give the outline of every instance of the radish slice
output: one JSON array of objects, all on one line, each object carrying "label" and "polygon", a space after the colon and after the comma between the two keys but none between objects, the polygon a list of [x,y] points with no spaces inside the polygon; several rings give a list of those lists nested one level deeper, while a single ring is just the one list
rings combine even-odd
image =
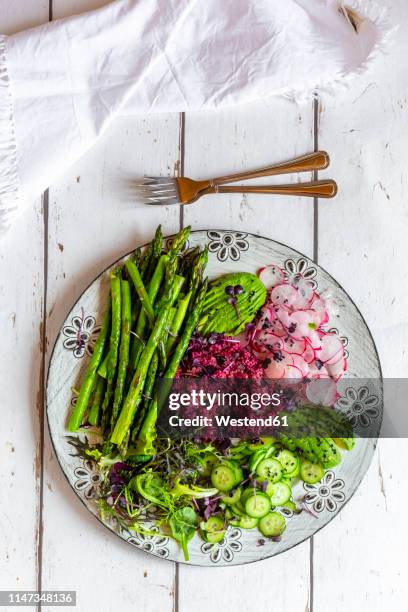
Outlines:
[{"label": "radish slice", "polygon": [[296,285],[299,293],[303,299],[308,301],[312,300],[314,294],[313,285],[306,279],[302,277],[297,281]]},{"label": "radish slice", "polygon": [[269,329],[265,330],[261,329],[256,332],[253,340],[253,344],[258,350],[266,352],[272,352],[284,349],[284,344],[283,340],[274,334],[270,333]]},{"label": "radish slice", "polygon": [[326,324],[329,320],[329,316],[326,305],[322,299],[318,298],[312,301],[310,308],[312,310],[316,313],[319,321],[319,326]]},{"label": "radish slice", "polygon": [[282,283],[284,279],[284,275],[282,270],[278,266],[272,265],[268,265],[260,270],[258,274],[259,278],[266,288],[269,289],[280,283]]},{"label": "radish slice", "polygon": [[309,364],[309,373],[308,377],[314,379],[316,379],[329,378],[330,376],[327,369],[325,365],[321,365],[320,366],[321,362],[317,362],[319,363],[319,367],[317,367],[316,362],[316,361]]},{"label": "radish slice", "polygon": [[328,291],[317,293],[314,289],[314,284],[300,274],[288,281],[283,270],[278,266],[271,264],[259,270],[259,277],[268,290],[267,300],[261,311],[260,316],[249,340],[252,347],[262,357],[268,356],[271,361],[265,371],[266,376],[277,379],[286,377],[293,381],[305,378],[312,381],[307,383],[306,394],[310,401],[331,406],[337,399],[336,383],[346,371],[347,363],[342,342],[336,334],[327,331],[324,326],[329,323],[332,314],[337,313],[337,306]]},{"label": "radish slice", "polygon": [[318,356],[319,359],[324,363],[328,363],[333,364],[337,362],[342,357],[344,352],[344,348],[342,343],[338,336],[334,334],[326,334],[321,340],[322,349]]},{"label": "radish slice", "polygon": [[291,314],[289,320],[288,331],[291,336],[296,339],[300,339],[310,337],[311,333],[317,330],[319,323],[318,315],[312,310],[300,310]]},{"label": "radish slice", "polygon": [[307,364],[311,364],[315,359],[316,357],[316,353],[315,351],[309,342],[308,339],[305,339],[305,348],[303,353],[302,354],[303,359],[304,359]]},{"label": "radish slice", "polygon": [[290,322],[290,312],[288,308],[282,305],[274,308],[275,315],[286,329],[289,326]]},{"label": "radish slice", "polygon": [[328,365],[330,364],[326,364],[327,372],[328,370],[329,375],[337,381],[347,369],[347,362],[345,358],[344,357],[338,361],[334,364]]},{"label": "radish slice", "polygon": [[322,347],[322,342],[321,340],[323,336],[323,334],[320,329],[319,332],[315,331],[311,331],[307,339],[309,342],[314,351],[321,351]]},{"label": "radish slice", "polygon": [[300,292],[298,290],[298,294],[296,300],[292,303],[292,308],[296,309],[305,310],[310,308],[311,306],[311,299],[306,297],[302,296]]},{"label": "radish slice", "polygon": [[286,284],[281,284],[274,287],[271,292],[271,299],[274,305],[280,305],[291,306],[296,300],[298,296],[298,292],[293,286]]},{"label": "radish slice", "polygon": [[[296,340],[292,337],[288,337],[284,343],[284,349],[291,354],[295,354],[303,356],[306,350],[306,339]],[[313,359],[314,357],[314,351],[313,353]]]},{"label": "radish slice", "polygon": [[288,380],[292,379],[299,380],[303,378],[304,378],[304,376],[301,370],[301,369],[294,365],[288,365],[285,370],[285,373],[284,378]]},{"label": "radish slice", "polygon": [[293,365],[293,361],[292,356],[282,351],[279,352],[271,355],[271,362],[265,370],[265,374],[267,378],[283,378],[286,374],[286,370],[289,365]]},{"label": "radish slice", "polygon": [[312,297],[310,308],[316,311],[316,312],[325,311],[326,309],[326,302],[316,293],[314,293]]},{"label": "radish slice", "polygon": [[309,367],[307,363],[305,361],[302,356],[294,354],[295,355],[292,355],[293,362],[293,366],[297,367],[301,372],[303,377],[307,376],[309,372]]},{"label": "radish slice", "polygon": [[272,334],[276,336],[281,337],[287,336],[287,330],[279,319],[276,319],[270,323],[270,326],[268,331]]},{"label": "radish slice", "polygon": [[332,406],[336,401],[338,397],[337,388],[336,384],[331,378],[325,379],[313,380],[306,385],[306,397],[314,404],[326,406]]}]

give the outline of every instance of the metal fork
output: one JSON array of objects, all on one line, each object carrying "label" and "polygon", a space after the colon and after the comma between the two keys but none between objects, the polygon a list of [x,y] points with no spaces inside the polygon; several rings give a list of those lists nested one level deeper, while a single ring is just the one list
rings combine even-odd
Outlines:
[{"label": "metal fork", "polygon": [[337,184],[331,179],[301,183],[297,183],[281,185],[253,186],[231,186],[226,184],[243,180],[290,173],[315,171],[327,168],[330,162],[329,155],[323,151],[319,151],[284,162],[276,164],[257,170],[224,176],[211,179],[196,181],[186,177],[173,178],[169,177],[145,177],[141,182],[134,184],[140,196],[148,204],[154,205],[189,204],[198,200],[201,196],[212,193],[253,193],[291,195],[326,198],[333,198],[337,192]]}]

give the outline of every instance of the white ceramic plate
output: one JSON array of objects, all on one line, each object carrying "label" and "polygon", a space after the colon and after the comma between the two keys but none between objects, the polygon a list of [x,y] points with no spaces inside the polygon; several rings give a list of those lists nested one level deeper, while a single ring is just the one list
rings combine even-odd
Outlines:
[{"label": "white ceramic plate", "polygon": [[[231,231],[194,231],[189,238],[189,247],[209,245],[209,260],[207,271],[210,278],[229,272],[242,271],[255,272],[264,265],[274,263],[283,268],[288,275],[302,275],[320,291],[328,290],[338,304],[339,313],[328,327],[335,329],[347,347],[348,357],[348,372],[343,382],[342,407],[361,428],[378,430],[382,419],[382,389],[380,365],[374,342],[362,317],[352,300],[330,275],[303,255],[275,241],[246,233]],[[81,454],[85,437],[68,434],[65,429],[67,415],[75,400],[71,391],[78,383],[90,350],[97,337],[101,320],[101,304],[105,304],[109,270],[104,270],[85,291],[66,317],[55,344],[49,368],[47,388],[47,410],[49,427],[55,451],[62,469],[74,491],[91,512],[98,517],[95,497],[98,489],[99,477],[95,464]],[[280,542],[265,540],[257,530],[229,529],[223,541],[216,545],[205,543],[196,535],[189,545],[190,564],[206,566],[236,565],[263,559],[280,553],[307,539],[333,519],[356,490],[370,463],[377,438],[358,438],[352,452],[344,452],[341,464],[326,473],[321,483],[316,485],[297,484],[294,489],[294,499],[302,499],[308,511],[296,516],[286,510],[287,527]],[[184,557],[177,543],[159,534],[149,537],[126,531],[114,522],[108,522],[105,526],[134,546],[159,557],[182,562]],[[372,380],[379,382],[374,393],[370,386]]]}]

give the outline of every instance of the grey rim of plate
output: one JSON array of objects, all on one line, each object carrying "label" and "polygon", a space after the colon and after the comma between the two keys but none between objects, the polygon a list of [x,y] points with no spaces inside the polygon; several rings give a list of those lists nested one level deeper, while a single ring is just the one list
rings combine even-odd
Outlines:
[{"label": "grey rim of plate", "polygon": [[[328,273],[302,254],[276,241],[240,231],[224,230],[192,231],[188,247],[209,245],[208,277],[212,278],[229,272],[246,271],[255,273],[261,267],[273,263],[283,268],[288,276],[302,275],[320,292],[328,290],[338,306],[338,315],[326,326],[340,336],[348,354],[348,370],[344,379],[345,389],[349,384],[349,410],[353,411],[353,401],[359,402],[359,411],[366,412],[365,422],[379,430],[382,420],[383,406],[381,369],[374,341],[361,314],[349,296]],[[82,294],[67,316],[55,341],[48,372],[46,398],[48,423],[53,446],[60,465],[70,485],[91,513],[100,521],[95,498],[98,488],[99,476],[94,462],[81,456],[85,436],[70,435],[65,429],[67,415],[75,400],[71,389],[77,385],[98,332],[101,319],[101,307],[107,294],[109,270],[126,258],[127,254],[101,273]],[[369,466],[376,446],[377,437],[357,439],[355,448],[350,452],[344,452],[341,464],[327,471],[321,483],[314,485],[297,484],[294,488],[295,502],[302,498],[306,511],[297,516],[287,509],[280,509],[287,519],[287,528],[279,542],[267,541],[257,529],[245,530],[230,527],[222,543],[213,544],[204,543],[197,534],[189,545],[190,559],[189,564],[216,567],[254,562],[282,553],[312,536],[334,518],[356,491]],[[131,545],[163,559],[184,562],[182,551],[177,543],[158,532],[156,536],[146,536],[126,530],[110,520],[102,523]],[[374,398],[363,380],[379,380],[380,385]],[[366,411],[363,403],[368,392],[371,399]]]}]

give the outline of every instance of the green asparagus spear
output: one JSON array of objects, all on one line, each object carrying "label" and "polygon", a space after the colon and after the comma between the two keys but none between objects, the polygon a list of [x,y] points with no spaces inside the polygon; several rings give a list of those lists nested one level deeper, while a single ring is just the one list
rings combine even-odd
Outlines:
[{"label": "green asparagus spear", "polygon": [[98,369],[98,375],[103,378],[106,379],[107,377],[107,368],[109,357],[109,351],[108,351],[105,357],[102,361]]},{"label": "green asparagus spear", "polygon": [[154,323],[154,310],[138,269],[136,265],[133,261],[129,259],[125,262],[125,266],[131,278],[136,291],[140,300],[142,306],[151,325],[152,327]]},{"label": "green asparagus spear", "polygon": [[99,414],[105,391],[105,379],[98,376],[95,385],[94,393],[89,414],[88,420],[91,425],[95,426],[99,424]]},{"label": "green asparagus spear", "polygon": [[157,312],[159,312],[173,290],[177,267],[177,258],[175,254],[168,254],[168,258],[166,263],[165,276],[163,287],[161,294],[161,296],[155,305],[154,310],[157,317]]},{"label": "green asparagus spear", "polygon": [[208,260],[208,246],[206,246],[203,251],[199,253],[194,262],[192,268],[189,287],[192,292],[193,300],[190,305],[190,309],[192,309],[194,302],[194,297],[197,291],[202,280],[204,270],[207,264]]},{"label": "green asparagus spear", "polygon": [[109,410],[110,402],[113,391],[113,386],[116,370],[119,345],[121,328],[121,282],[115,271],[110,274],[112,309],[112,320],[108,362],[107,363],[107,382],[105,394],[102,406],[101,426],[104,431],[109,421]]},{"label": "green asparagus spear", "polygon": [[179,233],[175,235],[171,241],[171,245],[169,250],[169,254],[173,253],[177,255],[181,252],[186,243],[191,232],[191,226],[184,227],[186,228],[181,229]]},{"label": "green asparagus spear", "polygon": [[163,378],[171,379],[174,377],[187,348],[192,335],[193,334],[199,320],[201,314],[208,285],[208,280],[206,279],[202,284],[198,291],[197,297],[195,303],[191,312],[187,319],[186,323],[179,341],[175,349],[172,357],[168,365]]},{"label": "green asparagus spear", "polygon": [[125,280],[121,280],[121,333],[119,355],[119,362],[114,395],[114,399],[111,418],[111,427],[113,428],[121,405],[125,382],[129,357],[130,331],[131,307],[131,295],[129,282]]},{"label": "green asparagus spear", "polygon": [[[162,336],[158,343],[158,352],[160,364],[161,371],[163,371],[166,366],[167,362],[167,356],[166,345],[169,332],[175,314],[175,310],[172,306],[169,310],[167,320],[163,330]],[[172,300],[170,303],[172,304]]]},{"label": "green asparagus spear", "polygon": [[167,320],[170,304],[167,303],[158,316],[149,338],[141,354],[139,362],[137,366],[126,398],[110,439],[115,444],[120,445],[127,433],[133,420],[137,407],[141,400],[141,396],[145,382],[147,372],[154,353],[157,348],[157,344],[162,334]]},{"label": "green asparagus spear", "polygon": [[200,247],[196,246],[188,251],[182,258],[181,260],[179,273],[186,277],[190,277],[191,270],[196,259],[196,258],[200,252]]},{"label": "green asparagus spear", "polygon": [[154,444],[157,437],[156,425],[158,410],[158,405],[157,392],[150,403],[145,417],[136,442],[135,448],[131,455],[153,456],[156,451]]},{"label": "green asparagus spear", "polygon": [[[146,315],[143,309],[142,309],[137,320],[136,327],[133,333],[136,337],[133,340],[130,360],[131,372],[137,365],[144,345],[143,338],[146,325]],[[162,255],[159,260],[148,287],[147,293],[152,304],[153,304],[159,291],[165,271],[165,269],[168,259],[167,255]]]},{"label": "green asparagus spear", "polygon": [[[184,277],[175,274],[172,285],[167,288],[167,293],[164,293],[161,303],[163,305],[170,295],[170,304],[172,307],[177,299],[185,280]],[[159,341],[158,346],[158,350],[160,361],[161,368],[164,369],[166,365],[167,361],[166,343],[168,335],[169,330],[172,322],[172,316],[170,319],[170,313],[162,336]]]},{"label": "green asparagus spear", "polygon": [[192,295],[192,291],[189,291],[187,295],[179,300],[177,306],[176,310],[170,329],[169,336],[167,340],[166,347],[166,354],[170,356],[170,354],[175,343],[176,343],[177,337],[181,328],[188,309],[189,303]]},{"label": "green asparagus spear", "polygon": [[146,247],[142,255],[140,263],[140,272],[143,279],[146,279],[147,274],[152,260],[153,258],[153,248],[152,243],[149,243]]},{"label": "green asparagus spear", "polygon": [[133,260],[136,265],[137,266],[139,267],[141,262],[142,256],[142,252],[140,247],[138,247],[134,252],[133,256]]},{"label": "green asparagus spear", "polygon": [[160,256],[162,252],[163,244],[163,233],[162,235],[161,225],[159,225],[156,230],[154,238],[151,244],[151,255],[147,266],[145,270],[140,270],[144,283],[147,284],[151,278]]},{"label": "green asparagus spear", "polygon": [[141,424],[147,411],[147,409],[152,399],[158,366],[158,355],[156,351],[152,358],[148,372],[146,378],[145,386],[143,392],[143,409],[136,414],[134,422],[132,428],[132,439],[133,441],[137,438],[137,434]]},{"label": "green asparagus spear", "polygon": [[99,337],[95,345],[93,353],[88,364],[83,382],[80,389],[76,404],[71,414],[68,422],[67,429],[72,432],[76,431],[80,426],[89,402],[92,391],[97,375],[97,370],[102,357],[109,329],[111,316],[110,299],[105,312]]}]

